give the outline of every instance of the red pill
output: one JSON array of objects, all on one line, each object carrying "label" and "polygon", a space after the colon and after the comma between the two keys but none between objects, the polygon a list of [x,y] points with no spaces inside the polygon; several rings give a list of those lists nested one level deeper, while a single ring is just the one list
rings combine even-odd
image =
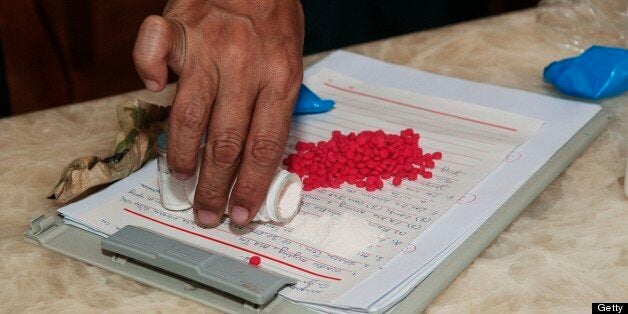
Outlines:
[{"label": "red pill", "polygon": [[418,176],[418,173],[413,171],[408,174],[408,179],[411,181],[416,181]]},{"label": "red pill", "polygon": [[403,179],[403,177],[399,175],[395,176],[392,182],[393,185],[395,186],[399,186],[401,183]]},{"label": "red pill", "polygon": [[377,189],[382,189],[383,187],[383,181],[381,179],[377,178],[374,180],[374,184]]},{"label": "red pill", "polygon": [[295,146],[296,150],[299,152],[307,151],[308,149],[308,145],[307,143],[302,141],[298,141]]},{"label": "red pill", "polygon": [[357,179],[354,175],[350,175],[348,176],[346,181],[350,184],[355,184],[357,180]]},{"label": "red pill", "polygon": [[365,144],[367,139],[366,140],[366,136],[363,134],[359,134],[361,135],[358,135],[356,140],[357,144],[361,146]]},{"label": "red pill", "polygon": [[260,265],[261,263],[261,257],[256,255],[255,256],[251,256],[249,259],[249,264],[256,267]]}]

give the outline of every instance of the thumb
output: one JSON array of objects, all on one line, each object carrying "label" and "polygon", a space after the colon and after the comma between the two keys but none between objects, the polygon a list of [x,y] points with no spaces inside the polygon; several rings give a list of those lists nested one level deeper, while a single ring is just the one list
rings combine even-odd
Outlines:
[{"label": "thumb", "polygon": [[141,25],[138,33],[133,52],[133,57],[136,69],[148,90],[155,92],[161,91],[167,85],[168,73],[167,66],[170,65],[177,74],[182,67],[183,59],[183,46],[184,38],[183,31],[179,25],[169,21],[161,16],[151,15],[146,18]]}]

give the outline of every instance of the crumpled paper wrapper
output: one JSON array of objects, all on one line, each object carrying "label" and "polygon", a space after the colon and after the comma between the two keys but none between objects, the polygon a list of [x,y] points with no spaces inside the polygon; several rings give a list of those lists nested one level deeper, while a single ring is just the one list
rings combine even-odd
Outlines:
[{"label": "crumpled paper wrapper", "polygon": [[82,195],[89,190],[124,178],[141,167],[145,162],[155,155],[155,146],[156,138],[161,132],[165,131],[169,108],[149,103],[134,98],[117,105],[117,114],[120,130],[116,137],[112,147],[110,156],[103,158],[96,156],[88,156],[77,158],[64,167],[58,182],[47,197],[61,203],[66,203]]}]

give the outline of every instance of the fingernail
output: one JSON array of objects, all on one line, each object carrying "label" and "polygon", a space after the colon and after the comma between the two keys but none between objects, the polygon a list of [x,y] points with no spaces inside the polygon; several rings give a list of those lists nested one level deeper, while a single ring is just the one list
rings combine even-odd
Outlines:
[{"label": "fingernail", "polygon": [[156,81],[148,79],[144,80],[144,82],[147,89],[151,91],[155,92],[159,89],[159,85]]},{"label": "fingernail", "polygon": [[249,215],[249,211],[245,208],[240,206],[234,206],[231,210],[230,214],[231,220],[237,224],[241,225],[245,224],[248,220]]},{"label": "fingernail", "polygon": [[207,210],[197,210],[196,213],[196,218],[199,223],[205,225],[211,225],[215,223],[218,218],[216,214],[214,212]]}]

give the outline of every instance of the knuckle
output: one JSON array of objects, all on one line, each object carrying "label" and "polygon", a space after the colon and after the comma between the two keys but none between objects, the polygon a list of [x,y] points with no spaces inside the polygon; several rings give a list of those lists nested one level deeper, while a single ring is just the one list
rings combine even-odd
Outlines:
[{"label": "knuckle", "polygon": [[226,207],[227,197],[226,191],[222,191],[214,186],[212,185],[202,185],[198,184],[195,196],[195,201],[203,205],[208,209],[212,210],[223,209]]},{"label": "knuckle", "polygon": [[246,44],[242,41],[238,40],[234,40],[228,44],[224,52],[223,52],[227,57],[230,60],[234,62],[238,60],[240,60],[249,56],[248,50]]},{"label": "knuckle", "polygon": [[251,40],[241,39],[232,39],[220,53],[223,55],[222,60],[223,64],[227,65],[230,72],[232,71],[243,72],[249,70],[254,61],[254,56],[257,49],[253,46],[255,45]]},{"label": "knuckle", "polygon": [[251,160],[256,166],[266,168],[275,166],[281,156],[283,151],[283,147],[282,143],[279,139],[278,135],[271,136],[267,135],[258,135],[254,137],[250,150]]},{"label": "knuckle", "polygon": [[240,157],[242,150],[243,137],[236,132],[232,131],[225,131],[215,134],[210,140],[212,152],[211,156],[213,164],[219,167],[229,169],[235,167]]},{"label": "knuckle", "polygon": [[180,128],[185,131],[189,131],[193,133],[199,133],[204,127],[205,122],[206,118],[205,109],[205,105],[196,101],[192,101],[182,104],[183,109],[175,112],[173,116],[173,122],[175,126]]},{"label": "knuckle", "polygon": [[294,63],[286,58],[281,58],[273,61],[271,65],[271,69],[269,73],[272,73],[273,82],[272,86],[273,92],[277,99],[286,99],[296,92],[298,86],[301,82],[302,78],[302,73]]},{"label": "knuckle", "polygon": [[293,65],[291,61],[286,58],[274,58],[271,62],[271,66],[273,75],[277,76],[277,79],[281,81],[286,81],[291,78],[294,74],[295,70]]}]

